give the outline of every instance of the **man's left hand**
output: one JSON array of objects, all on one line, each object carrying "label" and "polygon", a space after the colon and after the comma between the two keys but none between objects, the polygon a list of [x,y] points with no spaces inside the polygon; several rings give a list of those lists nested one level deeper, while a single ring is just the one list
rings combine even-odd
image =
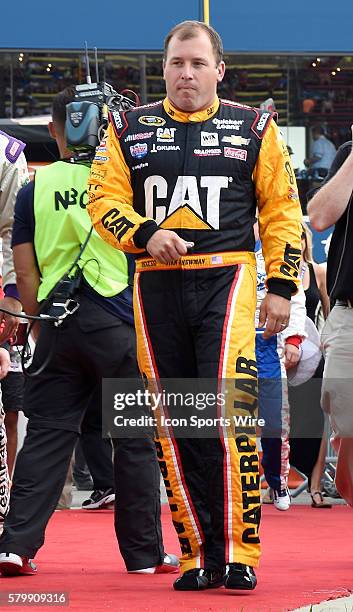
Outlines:
[{"label": "man's left hand", "polygon": [[290,310],[291,302],[285,298],[268,292],[267,294],[262,302],[260,309],[259,323],[259,327],[265,327],[265,330],[263,334],[264,339],[267,339],[276,334],[284,330],[288,325],[290,314]]},{"label": "man's left hand", "polygon": [[[5,313],[0,311],[0,344],[6,342],[9,338],[15,336],[19,322],[19,318]],[[15,313],[19,314],[22,309],[21,303],[17,299],[10,297],[5,297],[0,300],[0,307]]]}]

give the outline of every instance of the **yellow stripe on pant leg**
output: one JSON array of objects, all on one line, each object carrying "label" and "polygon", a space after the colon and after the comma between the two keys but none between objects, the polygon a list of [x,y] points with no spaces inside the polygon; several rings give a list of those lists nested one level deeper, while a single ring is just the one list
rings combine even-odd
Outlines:
[{"label": "yellow stripe on pant leg", "polygon": [[[156,447],[159,464],[165,485],[174,526],[178,535],[181,551],[180,563],[182,572],[202,566],[203,556],[203,536],[197,520],[187,488],[183,481],[182,467],[178,459],[177,440],[171,439],[168,429],[164,426],[158,428],[159,436],[156,440]],[[139,272],[135,275],[134,292],[134,311],[137,340],[137,348],[138,364],[141,372],[148,380],[154,391],[158,391],[158,374],[149,342],[148,332],[144,318],[143,306],[139,289]],[[154,415],[159,423],[163,407],[159,407]]]},{"label": "yellow stripe on pant leg", "polygon": [[201,530],[197,523],[197,518],[192,509],[192,503],[187,489],[182,480],[182,467],[176,455],[175,444],[176,441],[166,437],[161,437],[156,440],[157,455],[167,494],[168,500],[172,515],[173,524],[176,530],[180,544],[181,552],[180,563],[182,572],[199,567],[203,567],[203,538]]},{"label": "yellow stripe on pant leg", "polygon": [[225,499],[225,515],[226,561],[244,563],[254,567],[258,566],[260,554],[259,532],[260,512],[260,493],[259,460],[256,448],[255,420],[257,416],[257,372],[255,358],[255,330],[254,317],[256,301],[256,272],[252,266],[242,264],[238,281],[231,300],[224,344],[222,375],[227,391],[224,413],[231,423],[233,436],[229,427],[224,433],[225,459],[224,477],[226,486]]}]

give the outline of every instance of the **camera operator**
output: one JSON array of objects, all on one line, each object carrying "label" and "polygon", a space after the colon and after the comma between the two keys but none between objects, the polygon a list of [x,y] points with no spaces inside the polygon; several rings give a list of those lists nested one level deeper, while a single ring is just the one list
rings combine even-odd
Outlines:
[{"label": "camera operator", "polygon": [[[80,307],[57,327],[51,322],[41,322],[31,370],[31,374],[51,355],[44,370],[28,379],[25,392],[26,413],[29,419],[26,438],[17,460],[10,503],[10,511],[5,521],[3,534],[0,539],[0,572],[4,575],[35,574],[36,568],[31,559],[43,544],[45,527],[56,506],[62,490],[72,454],[88,404],[94,401],[96,411],[101,412],[101,378],[138,378],[132,308],[132,293],[129,285],[128,262],[126,256],[109,246],[94,232],[82,250],[92,225],[85,208],[87,196],[86,187],[91,163],[76,162],[68,149],[64,130],[67,104],[74,100],[75,90],[68,88],[55,96],[53,103],[53,122],[49,124],[49,131],[56,140],[62,159],[37,171],[34,184],[26,186],[20,193],[16,203],[13,242],[14,257],[20,295],[26,312],[33,315],[82,253],[79,261],[82,277],[75,295]],[[164,553],[161,533],[160,514],[160,480],[153,435],[144,438],[119,440],[115,450],[115,488],[120,498],[116,504],[115,525],[120,549],[128,571],[153,573],[176,571],[178,563],[176,557]]]}]

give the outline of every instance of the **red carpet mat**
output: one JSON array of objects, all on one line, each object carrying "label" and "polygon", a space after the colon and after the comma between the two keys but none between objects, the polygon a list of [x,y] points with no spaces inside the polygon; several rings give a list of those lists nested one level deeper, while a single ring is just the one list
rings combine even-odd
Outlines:
[{"label": "red carpet mat", "polygon": [[[30,607],[37,610],[70,609],[84,611],[113,610],[119,612],[132,611],[171,612],[177,609],[193,612],[208,610],[244,612],[278,612],[351,594],[353,587],[352,510],[344,506],[337,506],[329,510],[318,510],[303,506],[295,506],[285,513],[281,513],[272,507],[265,506],[263,510],[262,534],[263,554],[261,566],[257,572],[259,583],[254,593],[240,595],[221,589],[195,593],[176,593],[171,588],[175,575],[163,576],[127,574],[117,548],[113,527],[113,515],[111,511],[63,511],[55,513],[48,528],[46,543],[37,556],[38,576],[33,576],[1,579],[1,592],[42,592],[65,591],[69,593],[69,608],[40,606]],[[177,541],[170,519],[168,508],[163,507],[163,518],[165,545],[166,551],[178,552]],[[16,610],[28,610],[23,605]]]}]

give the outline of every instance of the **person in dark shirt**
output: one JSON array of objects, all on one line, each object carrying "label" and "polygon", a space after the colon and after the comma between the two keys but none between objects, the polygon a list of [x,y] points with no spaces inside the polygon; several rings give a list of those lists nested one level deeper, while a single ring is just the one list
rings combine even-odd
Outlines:
[{"label": "person in dark shirt", "polygon": [[[88,414],[93,410],[101,414],[102,404],[101,384],[103,378],[139,378],[135,345],[135,331],[132,324],[132,301],[126,257],[110,248],[96,235],[92,234],[87,242],[91,224],[84,205],[89,167],[80,161],[76,163],[66,145],[65,130],[66,105],[74,99],[74,91],[68,88],[55,97],[53,103],[53,122],[49,124],[49,132],[56,139],[61,157],[59,161],[38,170],[33,184],[26,185],[18,196],[12,241],[18,289],[27,314],[36,314],[39,306],[46,314],[57,299],[50,298],[52,292],[71,271],[75,261],[80,271],[74,297],[79,307],[57,327],[50,322],[42,322],[29,374],[37,373],[26,381],[24,406],[28,417],[27,435],[17,460],[11,493],[10,506],[0,541],[0,573],[4,576],[34,574],[37,570],[31,559],[43,544],[46,525],[58,502],[64,483],[73,450]],[[119,493],[115,525],[119,546],[128,571],[150,573],[177,571],[178,561],[176,556],[164,554],[160,518],[160,478],[153,432],[148,430],[143,438],[120,438],[115,445],[115,488]],[[39,371],[45,360],[47,367]]]},{"label": "person in dark shirt", "polygon": [[340,147],[322,187],[316,192],[309,203],[308,212],[312,226],[318,231],[322,231],[335,224],[330,246],[327,265],[327,287],[330,300],[334,304],[322,332],[322,343],[325,356],[325,364],[321,398],[322,408],[329,413],[334,435],[333,443],[338,455],[336,471],[336,486],[339,494],[353,507],[353,419],[352,396],[353,358],[353,252],[351,238],[353,234],[352,204],[353,178],[353,164],[352,141],[348,141]]}]

